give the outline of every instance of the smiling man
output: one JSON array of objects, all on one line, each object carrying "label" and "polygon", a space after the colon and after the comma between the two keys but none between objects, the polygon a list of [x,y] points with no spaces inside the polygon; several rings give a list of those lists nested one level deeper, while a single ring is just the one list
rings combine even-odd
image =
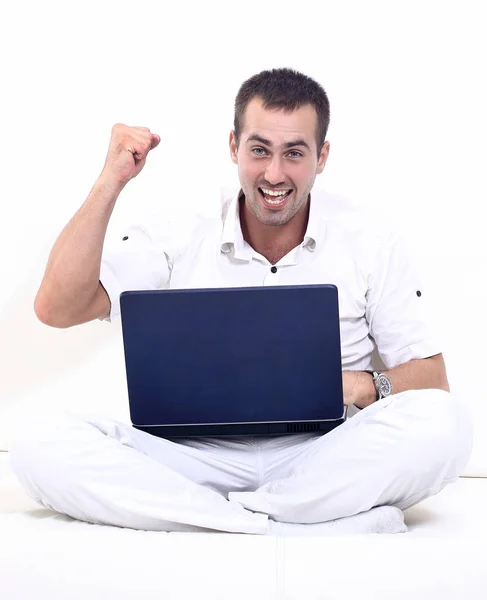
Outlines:
[{"label": "smiling man", "polygon": [[[230,134],[230,157],[238,167],[240,188],[232,197],[223,197],[221,217],[200,223],[187,243],[167,244],[156,223],[129,227],[112,247],[104,247],[106,231],[115,203],[126,184],[143,169],[148,153],[159,144],[161,138],[145,127],[114,126],[105,165],[89,196],[54,244],[34,306],[39,320],[53,327],[69,327],[96,319],[113,320],[119,316],[119,294],[126,289],[251,286],[334,283],[339,291],[344,403],[351,407],[349,419],[326,435],[308,434],[254,438],[196,438],[172,442],[107,419],[61,415],[30,427],[11,449],[11,464],[26,492],[42,504],[80,520],[138,529],[174,531],[214,530],[281,535],[406,531],[402,511],[436,493],[458,478],[468,461],[472,445],[472,426],[463,406],[450,392],[441,350],[422,313],[420,283],[400,238],[373,220],[346,210],[337,198],[314,189],[315,177],[323,171],[331,148],[326,138],[330,115],[327,94],[315,80],[286,68],[259,73],[242,84],[236,98],[234,130]],[[376,347],[386,368],[381,372],[374,370],[371,358]]]},{"label": "smiling man", "polygon": [[329,151],[329,142],[317,145],[317,130],[322,136],[324,127],[318,127],[316,109],[308,103],[290,112],[265,106],[260,97],[254,97],[242,111],[244,100],[237,99],[235,129],[230,136],[231,159],[238,165],[241,187],[245,201],[241,206],[240,215],[244,237],[253,248],[274,264],[302,241],[307,227],[309,210],[309,197],[317,174],[323,171]]}]

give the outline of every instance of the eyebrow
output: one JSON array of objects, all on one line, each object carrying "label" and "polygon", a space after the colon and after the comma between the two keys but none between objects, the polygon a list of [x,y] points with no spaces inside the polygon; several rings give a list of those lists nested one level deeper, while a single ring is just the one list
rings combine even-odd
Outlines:
[{"label": "eyebrow", "polygon": [[[283,146],[285,148],[289,148],[298,146],[302,146],[306,148],[310,151],[312,150],[307,143],[302,139],[297,139],[285,143]],[[247,142],[256,141],[262,144],[267,146],[272,147],[272,143],[271,141],[256,134],[254,134],[248,138]]]}]

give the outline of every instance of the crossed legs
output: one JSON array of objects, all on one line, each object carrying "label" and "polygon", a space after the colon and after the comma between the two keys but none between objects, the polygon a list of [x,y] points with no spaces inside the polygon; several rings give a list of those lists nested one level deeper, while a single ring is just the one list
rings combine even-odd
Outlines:
[{"label": "crossed legs", "polygon": [[404,509],[436,493],[459,477],[467,462],[472,448],[472,425],[464,407],[450,394],[437,389],[398,393],[368,407],[325,436],[309,435],[272,437],[204,438],[186,439],[175,442],[156,437],[112,420],[62,414],[29,425],[11,448],[11,465],[26,493],[44,506],[83,521],[154,531],[219,531],[264,534],[269,532],[269,522],[317,524],[365,512],[376,506],[391,506]]}]

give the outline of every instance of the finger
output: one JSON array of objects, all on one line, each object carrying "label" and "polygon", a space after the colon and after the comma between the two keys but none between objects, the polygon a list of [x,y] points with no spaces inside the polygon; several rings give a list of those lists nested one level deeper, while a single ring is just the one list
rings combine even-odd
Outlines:
[{"label": "finger", "polygon": [[151,150],[158,146],[161,140],[160,136],[157,134],[150,134],[152,135]]},{"label": "finger", "polygon": [[[156,134],[143,135],[136,133],[132,133],[132,140],[128,149],[132,152],[137,159],[139,160],[146,157],[150,150],[158,144],[160,140],[159,136],[154,135]],[[154,146],[154,136],[157,142]]]}]

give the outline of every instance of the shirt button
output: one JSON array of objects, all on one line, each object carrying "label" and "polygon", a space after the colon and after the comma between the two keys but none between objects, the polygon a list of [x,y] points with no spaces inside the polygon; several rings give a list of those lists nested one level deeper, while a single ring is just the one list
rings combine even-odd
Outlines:
[{"label": "shirt button", "polygon": [[272,266],[270,270],[271,270],[272,273],[276,273],[277,272],[277,268],[276,266]]}]

